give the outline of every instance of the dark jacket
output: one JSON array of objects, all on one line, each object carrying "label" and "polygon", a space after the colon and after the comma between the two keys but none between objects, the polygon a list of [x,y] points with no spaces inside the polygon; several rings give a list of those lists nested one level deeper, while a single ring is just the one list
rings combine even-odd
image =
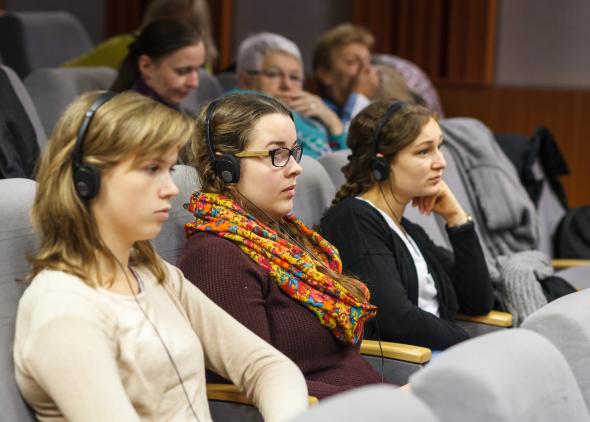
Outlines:
[{"label": "dark jacket", "polygon": [[455,228],[446,229],[455,254],[435,245],[422,228],[402,218],[402,226],[417,245],[425,259],[436,286],[440,318],[418,307],[418,278],[413,260],[403,241],[389,226],[381,214],[369,204],[354,198],[347,198],[329,210],[321,221],[321,233],[339,250],[345,271],[358,277],[367,284],[371,292],[371,302],[378,306],[377,323],[370,320],[365,329],[365,338],[413,344],[439,350],[444,349],[469,337],[467,332],[453,322],[457,310],[470,315],[485,314],[492,310],[494,299],[493,292],[483,253],[472,222]]}]

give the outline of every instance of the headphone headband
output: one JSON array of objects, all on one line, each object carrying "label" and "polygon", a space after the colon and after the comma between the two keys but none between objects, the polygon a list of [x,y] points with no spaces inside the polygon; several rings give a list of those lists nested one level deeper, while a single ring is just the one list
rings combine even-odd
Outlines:
[{"label": "headphone headband", "polygon": [[74,170],[82,165],[83,151],[83,142],[91,122],[97,110],[105,103],[114,97],[117,93],[110,91],[106,91],[97,98],[86,112],[83,120],[79,129],[72,155],[72,161],[74,166]]},{"label": "headphone headband", "polygon": [[388,108],[379,120],[373,133],[372,142],[372,155],[370,161],[371,168],[373,176],[379,182],[388,179],[390,168],[390,164],[385,157],[377,157],[378,153],[380,134],[386,124],[406,103],[399,101],[394,101]]},{"label": "headphone headband", "polygon": [[84,118],[79,129],[74,148],[71,155],[74,187],[79,197],[84,200],[89,200],[94,197],[98,193],[100,186],[100,170],[94,165],[87,163],[83,163],[84,140],[90,124],[97,110],[105,103],[114,97],[116,93],[111,91],[107,91],[99,96],[85,113]]},{"label": "headphone headband", "polygon": [[378,150],[380,135],[383,128],[388,121],[406,104],[400,101],[394,101],[388,108],[378,122],[372,138],[372,156],[376,157]]}]

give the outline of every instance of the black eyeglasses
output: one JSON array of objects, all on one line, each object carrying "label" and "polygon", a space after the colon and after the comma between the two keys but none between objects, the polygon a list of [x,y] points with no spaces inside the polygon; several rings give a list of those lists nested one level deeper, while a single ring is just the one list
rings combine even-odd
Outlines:
[{"label": "black eyeglasses", "polygon": [[291,148],[282,147],[270,150],[265,150],[255,151],[253,150],[240,152],[234,155],[239,158],[256,157],[263,157],[270,156],[271,158],[272,165],[276,167],[286,167],[291,155],[298,164],[301,159],[303,151],[303,145],[298,144]]}]

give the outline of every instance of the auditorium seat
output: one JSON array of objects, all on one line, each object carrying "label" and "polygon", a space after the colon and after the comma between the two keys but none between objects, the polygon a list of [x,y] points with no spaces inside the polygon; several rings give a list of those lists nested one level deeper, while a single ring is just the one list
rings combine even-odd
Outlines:
[{"label": "auditorium seat", "polygon": [[2,200],[0,204],[0,378],[0,420],[15,422],[30,422],[35,420],[33,413],[22,398],[17,387],[14,373],[13,350],[15,323],[18,302],[26,286],[22,280],[27,274],[29,267],[26,256],[34,252],[37,245],[37,238],[33,233],[29,218],[29,212],[34,198],[36,186],[34,181],[26,179],[6,179],[0,181],[0,196]]},{"label": "auditorium seat", "polygon": [[[7,93],[9,88],[16,94],[32,126],[35,133],[36,139],[35,141],[40,148],[44,146],[46,142],[46,133],[44,129],[35,106],[26,88],[21,80],[15,72],[9,67],[0,64],[0,70],[7,78],[10,83],[10,87],[4,87],[0,87],[0,91]],[[7,106],[2,103],[3,108]],[[5,111],[4,115],[8,114]]]},{"label": "auditorium seat", "polygon": [[412,391],[437,415],[441,422],[541,422],[570,421],[585,422],[590,421],[590,416],[575,378],[566,360],[556,347],[543,336],[525,329],[514,329],[496,332],[463,342],[441,353],[428,366],[414,374],[410,379]]},{"label": "auditorium seat", "polygon": [[199,69],[198,78],[199,76],[199,83],[198,88],[192,91],[183,102],[182,106],[191,112],[196,114],[201,106],[205,103],[209,102],[223,94],[223,90],[219,82],[216,77],[208,72],[204,69]]},{"label": "auditorium seat", "polygon": [[341,169],[348,163],[348,157],[351,153],[350,149],[346,149],[344,150],[336,151],[325,154],[318,158],[318,159],[329,175],[337,191],[339,190],[341,186],[345,183],[346,179]]},{"label": "auditorium seat", "polygon": [[315,159],[311,157],[303,155],[300,164],[303,169],[302,173],[297,179],[296,193],[294,199],[293,214],[299,218],[308,226],[313,228],[318,225],[323,214],[330,205],[335,195],[336,191],[330,177],[322,165]]},{"label": "auditorium seat", "polygon": [[431,410],[417,397],[410,393],[388,385],[371,385],[351,390],[323,400],[316,406],[296,417],[292,422],[354,421],[386,422],[395,421],[420,422],[435,422],[440,421]]},{"label": "auditorium seat", "polygon": [[75,16],[67,12],[59,11],[49,11],[37,12],[8,12],[0,16],[0,53],[5,64],[13,68],[21,78],[25,78],[35,69],[42,67],[53,67],[61,65],[64,61],[77,56],[90,50],[94,46],[86,30]]},{"label": "auditorium seat", "polygon": [[522,323],[521,327],[541,334],[554,344],[567,359],[584,397],[586,404],[590,410],[590,289],[581,291],[564,296],[546,305],[532,314]]},{"label": "auditorium seat", "polygon": [[35,105],[46,133],[49,136],[62,113],[75,98],[85,92],[99,90],[107,90],[112,84],[117,74],[113,69],[106,67],[84,67],[76,68],[39,68],[34,71],[23,81]]},{"label": "auditorium seat", "polygon": [[200,184],[196,170],[193,167],[184,165],[176,165],[174,168],[173,179],[179,190],[179,194],[172,199],[169,217],[163,225],[160,234],[153,240],[154,246],[160,256],[171,264],[175,265],[183,249],[186,239],[184,232],[184,224],[195,219],[182,205],[188,203],[191,194],[200,188]]}]

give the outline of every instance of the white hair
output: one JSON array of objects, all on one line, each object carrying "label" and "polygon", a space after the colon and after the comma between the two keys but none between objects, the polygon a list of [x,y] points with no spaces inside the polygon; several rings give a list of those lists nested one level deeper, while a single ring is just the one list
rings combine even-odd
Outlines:
[{"label": "white hair", "polygon": [[296,44],[290,40],[278,34],[266,32],[251,35],[242,41],[238,50],[236,69],[238,73],[242,72],[257,71],[261,70],[262,63],[265,57],[270,53],[285,53],[297,59],[303,67],[302,59],[300,51]]}]

